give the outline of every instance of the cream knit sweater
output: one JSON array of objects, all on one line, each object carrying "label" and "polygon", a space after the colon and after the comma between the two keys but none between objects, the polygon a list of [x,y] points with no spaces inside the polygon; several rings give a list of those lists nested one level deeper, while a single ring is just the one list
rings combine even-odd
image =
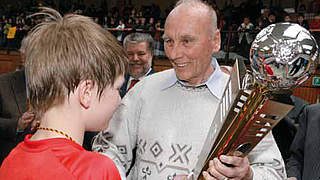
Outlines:
[{"label": "cream knit sweater", "polygon": [[[125,97],[122,101],[120,106],[115,113],[108,129],[98,135],[94,142],[93,149],[106,155],[113,159],[121,171],[129,169],[130,165],[133,161],[133,155],[132,150],[136,147],[136,160],[128,178],[134,180],[171,180],[175,175],[182,174],[190,174],[195,167],[196,164],[206,138],[211,124],[217,111],[220,100],[210,92],[206,86],[196,88],[192,87],[186,87],[177,82],[170,87],[164,88],[166,83],[175,75],[174,70],[168,70],[147,77],[136,85]],[[254,174],[254,180],[281,180],[286,177],[284,164],[278,149],[272,135],[270,134],[264,138],[252,152],[248,155]],[[214,137],[219,132],[222,122],[214,122],[215,128]],[[224,75],[225,82],[222,86],[221,91],[226,87],[226,83],[229,77],[228,75]]]}]

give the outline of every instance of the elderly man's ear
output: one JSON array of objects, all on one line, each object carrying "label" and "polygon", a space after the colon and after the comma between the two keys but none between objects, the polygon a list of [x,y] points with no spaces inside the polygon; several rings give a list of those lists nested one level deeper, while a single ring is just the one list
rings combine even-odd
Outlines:
[{"label": "elderly man's ear", "polygon": [[213,50],[212,48],[212,53],[215,53],[219,51],[220,50],[221,42],[220,32],[218,28],[214,33],[213,36],[212,41],[213,45],[212,43]]}]

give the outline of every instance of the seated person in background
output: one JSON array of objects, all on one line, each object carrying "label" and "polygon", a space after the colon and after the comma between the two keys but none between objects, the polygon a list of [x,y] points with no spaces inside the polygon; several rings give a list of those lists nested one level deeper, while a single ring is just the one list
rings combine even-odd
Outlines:
[{"label": "seated person in background", "polygon": [[118,26],[115,28],[118,30],[117,35],[117,39],[120,43],[123,39],[124,33],[123,31],[125,28],[125,24],[123,19],[120,19],[119,22]]},{"label": "seated person in background", "polygon": [[139,18],[135,18],[134,21],[134,22],[132,26],[133,30],[136,31],[142,31],[140,30],[136,30],[139,29],[140,23],[140,22]]},{"label": "seated person in background", "polygon": [[40,125],[34,135],[27,135],[24,141],[15,148],[4,161],[0,170],[0,176],[2,180],[41,179],[100,179],[121,180],[120,174],[112,160],[94,152],[88,152],[81,147],[85,130],[91,130],[98,131],[107,127],[109,120],[120,101],[118,91],[124,80],[123,76],[127,66],[127,59],[123,50],[112,36],[100,26],[93,22],[91,18],[74,14],[70,14],[63,17],[53,9],[42,8],[42,12],[35,14],[45,18],[44,22],[35,27],[30,33],[25,54],[26,70],[30,95],[30,103],[40,121]]},{"label": "seated person in background", "polygon": [[[5,73],[0,76],[0,166],[4,159],[15,146],[24,139],[25,135],[31,132],[34,128],[36,126],[35,115],[27,106],[27,99],[25,71],[23,67],[21,70],[15,72]],[[20,50],[22,57],[25,50],[26,37],[22,42]]]},{"label": "seated person in background", "polygon": [[[140,20],[140,24],[137,29],[138,29],[142,30],[143,32],[147,31],[146,17],[145,19],[145,17],[141,17]],[[136,30],[138,31],[140,30]]]},{"label": "seated person in background", "polygon": [[152,17],[150,17],[148,22],[147,25],[147,31],[150,35],[151,34],[152,37],[155,37],[155,25],[154,18]]},{"label": "seated person in background", "polygon": [[312,21],[311,21],[309,25],[310,29],[320,29],[320,16],[318,15],[316,15]]},{"label": "seated person in background", "polygon": [[304,19],[304,15],[303,14],[299,14],[298,16],[297,23],[301,26],[307,29],[308,31],[309,29],[309,25],[308,21]]},{"label": "seated person in background", "polygon": [[283,22],[291,22],[292,21],[290,15],[288,14],[286,14],[283,19]]},{"label": "seated person in background", "polygon": [[319,140],[320,134],[320,129],[319,131],[320,123],[320,104],[314,104],[306,106],[303,112],[299,122],[299,128],[290,148],[291,154],[287,164],[287,168],[288,180],[314,180],[319,179],[320,175],[320,138]]},{"label": "seated person in background", "polygon": [[320,30],[319,32],[320,26],[320,15],[316,15],[313,20],[312,19],[309,25],[310,31],[315,30],[317,30],[312,32],[312,33],[317,42],[319,43],[320,39]]},{"label": "seated person in background", "polygon": [[267,20],[264,24],[263,28],[275,23],[276,23],[276,14],[272,12],[270,13],[269,14]]},{"label": "seated person in background", "polygon": [[129,74],[125,74],[125,81],[123,85],[120,90],[120,96],[123,97],[137,82],[141,80],[145,77],[154,73],[156,72],[151,68],[153,56],[154,41],[150,34],[144,33],[133,33],[126,36],[123,42],[123,45],[129,59]]},{"label": "seated person in background", "polygon": [[244,17],[243,22],[238,28],[239,36],[239,42],[238,40],[240,47],[239,45],[240,51],[240,55],[241,55],[247,58],[249,57],[250,47],[251,44],[254,39],[253,33],[254,27],[254,26],[250,21],[249,17]]}]

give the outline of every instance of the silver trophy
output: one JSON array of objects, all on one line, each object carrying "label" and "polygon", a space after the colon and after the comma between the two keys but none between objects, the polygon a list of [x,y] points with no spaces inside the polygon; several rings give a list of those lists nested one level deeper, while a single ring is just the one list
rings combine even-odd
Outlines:
[{"label": "silver trophy", "polygon": [[309,31],[297,24],[291,23],[279,23],[277,24],[273,24],[263,29],[256,37],[252,45],[250,52],[250,58],[252,70],[256,80],[265,87],[273,90],[288,89],[298,86],[307,80],[310,76],[313,63],[318,59],[318,46],[316,41]]},{"label": "silver trophy", "polygon": [[[193,179],[203,179],[201,172],[207,170],[209,165],[210,160],[223,154],[231,155],[236,151],[242,152],[245,157],[293,107],[292,105],[279,101],[279,97],[287,90],[295,87],[306,81],[310,76],[312,68],[318,57],[318,47],[314,38],[309,31],[297,24],[291,23],[277,23],[264,28],[256,37],[250,49],[250,59],[252,72],[247,71],[241,63],[236,62],[231,73],[229,84],[226,88],[217,113],[213,121],[197,163],[196,167],[193,172]],[[223,121],[220,126],[215,123]],[[216,128],[219,129],[218,133],[214,133]]]}]

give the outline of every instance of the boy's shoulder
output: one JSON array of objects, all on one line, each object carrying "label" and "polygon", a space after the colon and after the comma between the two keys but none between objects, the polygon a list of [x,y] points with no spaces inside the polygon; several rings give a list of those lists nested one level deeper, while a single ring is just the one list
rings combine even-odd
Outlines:
[{"label": "boy's shoulder", "polygon": [[93,165],[98,166],[108,164],[113,164],[113,161],[108,157],[104,155],[100,154],[96,152],[86,151],[80,151],[82,152],[78,154],[76,158],[80,158],[81,162],[85,164],[95,164]]},{"label": "boy's shoulder", "polygon": [[84,151],[80,152],[76,156],[76,153],[74,158],[75,162],[74,166],[71,166],[71,171],[80,179],[112,179],[118,180],[116,179],[121,179],[117,168],[113,161],[108,157],[103,155],[96,152]]}]

